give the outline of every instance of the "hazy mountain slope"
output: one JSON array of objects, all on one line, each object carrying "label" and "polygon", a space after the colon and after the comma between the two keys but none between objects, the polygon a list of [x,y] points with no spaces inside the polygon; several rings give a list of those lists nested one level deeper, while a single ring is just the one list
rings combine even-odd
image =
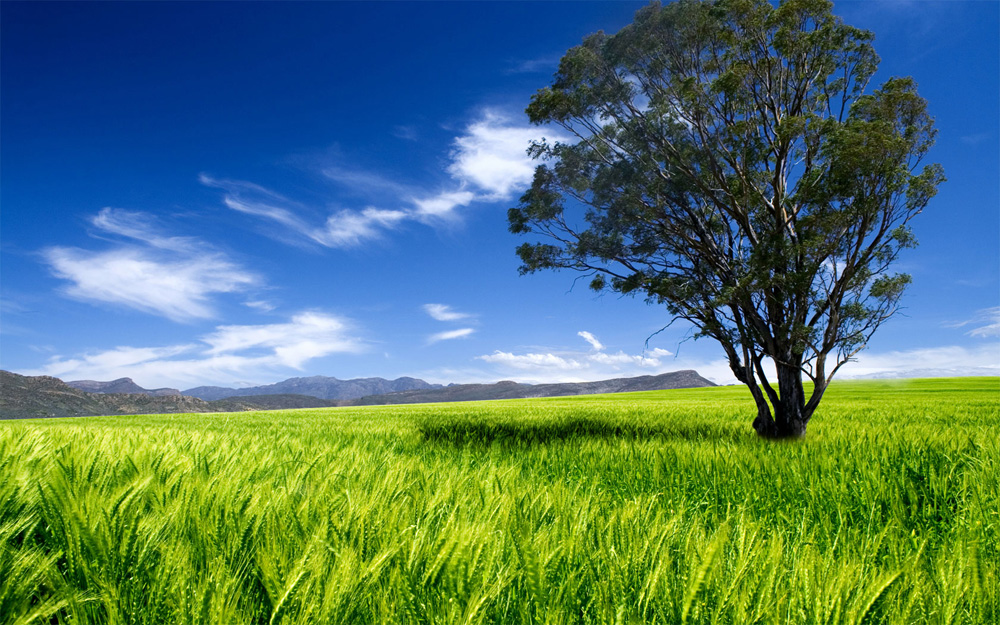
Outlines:
[{"label": "hazy mountain slope", "polygon": [[251,397],[235,397],[209,402],[197,398],[180,395],[152,396],[139,393],[91,393],[72,387],[56,378],[44,376],[24,376],[0,370],[0,418],[5,419],[171,413],[235,412],[253,410],[287,409],[336,406],[339,402],[300,395],[275,395]]},{"label": "hazy mountain slope", "polygon": [[238,396],[207,402],[211,407],[213,411],[224,412],[230,412],[246,410],[283,410],[303,408],[331,407],[340,405],[344,402],[337,400],[325,400],[311,396],[295,394],[281,394],[279,395]]},{"label": "hazy mountain slope", "polygon": [[252,396],[290,394],[305,395],[330,400],[345,400],[358,398],[368,395],[377,395],[408,390],[440,388],[440,385],[430,384],[422,380],[408,377],[402,377],[395,380],[388,380],[381,378],[362,378],[346,380],[323,376],[292,378],[275,384],[236,389],[214,386],[202,386],[182,391],[184,395],[195,397],[206,400],[215,400],[238,396],[247,397]]}]

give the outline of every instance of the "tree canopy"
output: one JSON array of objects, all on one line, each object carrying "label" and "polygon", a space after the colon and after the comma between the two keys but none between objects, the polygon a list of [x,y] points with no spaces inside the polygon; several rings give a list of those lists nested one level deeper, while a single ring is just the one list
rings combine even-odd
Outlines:
[{"label": "tree canopy", "polygon": [[[757,404],[756,432],[767,437],[802,436],[832,377],[896,311],[910,276],[890,271],[902,250],[916,245],[908,224],[927,204],[944,178],[941,166],[923,163],[937,131],[911,78],[892,78],[868,93],[868,85],[879,64],[871,33],[842,23],[827,0],[788,0],[775,7],[763,0],[682,0],[665,6],[654,3],[637,12],[634,22],[614,35],[595,33],[565,54],[551,85],[536,92],[526,110],[533,123],[559,125],[572,139],[534,144],[529,152],[538,162],[532,185],[508,214],[511,232],[536,235],[518,248],[523,273],[547,269],[572,269],[591,275],[591,288],[645,296],[722,346],[735,377],[748,387]],[[802,375],[814,383],[807,397]]]}]

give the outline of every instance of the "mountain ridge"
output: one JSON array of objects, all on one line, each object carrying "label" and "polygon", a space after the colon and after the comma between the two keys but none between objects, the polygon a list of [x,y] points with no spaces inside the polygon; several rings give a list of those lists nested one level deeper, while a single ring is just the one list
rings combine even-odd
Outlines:
[{"label": "mountain ridge", "polygon": [[172,388],[146,389],[135,383],[131,378],[125,377],[106,382],[90,380],[80,380],[64,382],[69,386],[87,392],[102,394],[142,394],[152,396],[177,396],[182,394],[180,390]]}]

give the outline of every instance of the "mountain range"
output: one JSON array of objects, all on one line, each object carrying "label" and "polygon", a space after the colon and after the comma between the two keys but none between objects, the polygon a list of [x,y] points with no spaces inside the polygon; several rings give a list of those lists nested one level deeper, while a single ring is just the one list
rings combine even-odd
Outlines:
[{"label": "mountain range", "polygon": [[[145,390],[126,377],[108,382],[88,381],[63,382],[57,378],[45,376],[24,376],[0,370],[0,419],[143,414],[224,412],[360,405],[373,405],[509,399],[715,386],[692,370],[656,375],[581,383],[531,385],[507,381],[490,384],[453,384],[446,387],[411,378],[401,378],[391,381],[380,378],[342,380],[320,376],[290,379],[276,384],[245,389],[230,389],[219,387],[200,387],[182,393],[173,389]],[[225,395],[221,398],[208,400],[191,395],[193,390],[209,396]],[[356,395],[365,389],[390,390],[367,395]],[[319,397],[311,393],[323,393],[335,397]],[[282,392],[296,389],[298,393]]]},{"label": "mountain range", "polygon": [[343,402],[321,399],[309,396],[284,394],[255,397],[234,397],[213,401],[208,401],[176,393],[153,395],[127,378],[110,382],[92,382],[102,389],[131,389],[130,383],[141,392],[90,392],[73,387],[57,378],[46,376],[24,376],[0,370],[0,419],[147,414],[223,412],[322,407],[336,406]]},{"label": "mountain range", "polygon": [[613,379],[593,382],[549,384],[529,384],[504,381],[492,384],[456,384],[434,389],[411,390],[364,397],[352,401],[350,405],[377,405],[511,399],[518,399],[659,390],[716,386],[693,370],[684,370],[665,374]]},{"label": "mountain range", "polygon": [[213,386],[203,386],[181,391],[183,395],[196,397],[209,401],[239,396],[244,397],[281,394],[290,394],[305,395],[327,400],[349,400],[371,395],[379,395],[409,390],[442,388],[440,384],[431,384],[419,379],[404,377],[389,381],[380,377],[343,380],[333,377],[313,376],[292,378],[274,384],[236,389]]}]

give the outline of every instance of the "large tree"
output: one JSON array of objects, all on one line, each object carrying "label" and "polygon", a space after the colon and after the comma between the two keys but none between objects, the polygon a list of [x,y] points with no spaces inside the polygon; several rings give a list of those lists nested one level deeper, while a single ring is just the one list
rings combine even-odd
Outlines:
[{"label": "large tree", "polygon": [[[534,95],[526,112],[535,124],[558,124],[571,139],[533,144],[530,153],[539,161],[531,187],[508,213],[511,232],[537,235],[518,249],[522,273],[567,268],[591,274],[591,288],[644,296],[722,345],[734,375],[749,388],[759,412],[752,426],[762,436],[776,438],[802,436],[832,377],[896,311],[910,276],[889,271],[901,250],[916,244],[907,223],[925,207],[944,178],[940,165],[921,165],[934,140],[933,121],[911,78],[892,78],[869,94],[866,88],[878,65],[872,33],[843,24],[827,0],[788,0],[775,7],[763,0],[680,1],[666,6],[652,4],[638,11],[633,23],[612,36],[596,32],[564,56],[552,83]],[[802,374],[813,382],[808,396]]]}]

